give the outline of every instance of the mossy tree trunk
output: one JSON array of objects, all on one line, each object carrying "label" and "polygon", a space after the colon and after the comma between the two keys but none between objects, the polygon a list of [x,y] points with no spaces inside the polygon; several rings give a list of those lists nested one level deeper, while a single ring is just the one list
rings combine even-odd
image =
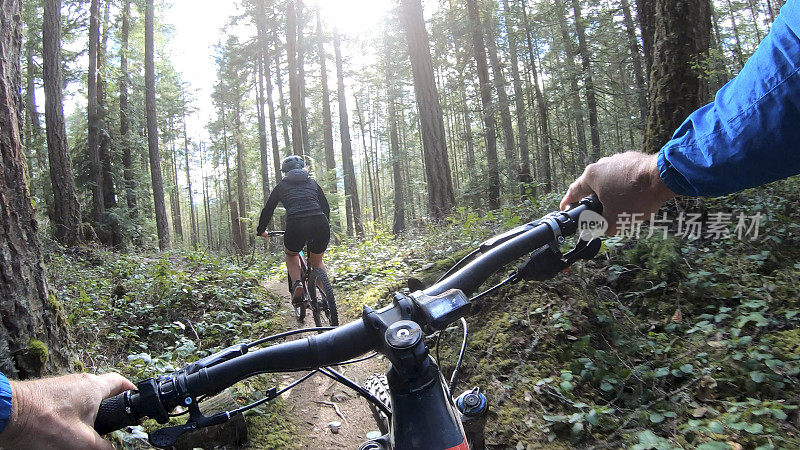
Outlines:
[{"label": "mossy tree trunk", "polygon": [[56,301],[48,297],[48,289],[36,234],[37,225],[26,178],[26,161],[20,136],[21,119],[20,112],[21,100],[20,96],[21,4],[18,0],[7,0],[0,3],[0,22],[4,23],[0,31],[0,165],[3,169],[0,173],[0,315],[3,319],[0,325],[0,371],[13,378],[28,378],[63,369],[68,365],[68,336],[65,319]]},{"label": "mossy tree trunk", "polygon": [[708,84],[704,74],[704,67],[710,45],[711,33],[711,3],[707,0],[657,0],[655,7],[653,46],[649,89],[650,102],[644,144],[644,151],[650,153],[658,151],[671,137],[674,132],[690,113],[708,100]]}]

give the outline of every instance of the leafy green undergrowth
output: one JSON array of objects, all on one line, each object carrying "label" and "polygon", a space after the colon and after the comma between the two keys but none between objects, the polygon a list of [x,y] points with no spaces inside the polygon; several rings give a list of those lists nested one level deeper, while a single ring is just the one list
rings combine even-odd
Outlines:
[{"label": "leafy green undergrowth", "polygon": [[[82,364],[99,373],[114,369],[134,381],[167,373],[235,343],[249,341],[285,330],[283,319],[277,315],[282,302],[258,284],[265,275],[262,268],[240,264],[235,261],[198,252],[177,252],[156,256],[131,253],[127,254],[110,252],[98,248],[82,247],[47,255],[48,276],[55,293],[52,298],[63,309],[70,327],[74,346],[78,350]],[[284,404],[278,401],[261,406],[247,414],[248,435],[255,448],[285,448],[293,433],[293,427],[286,417]],[[272,378],[266,375],[235,385],[231,391],[240,406],[260,398],[272,384]],[[122,434],[121,439],[126,447],[138,445],[131,434]],[[151,420],[143,423],[144,431],[162,427]],[[175,424],[186,421],[183,417],[176,420]]]},{"label": "leafy green undergrowth", "polygon": [[[799,388],[800,358],[800,216],[797,180],[789,180],[766,188],[681,207],[695,210],[761,213],[760,236],[754,240],[732,236],[723,239],[655,237],[636,239],[608,239],[600,258],[574,266],[570,272],[545,283],[524,283],[506,288],[500,295],[478,301],[473,307],[472,336],[464,368],[466,379],[460,387],[484,386],[493,404],[488,427],[490,443],[498,448],[563,445],[585,447],[601,445],[642,449],[657,448],[797,448],[800,444]],[[441,355],[447,370],[455,359],[459,332],[452,332]]]}]

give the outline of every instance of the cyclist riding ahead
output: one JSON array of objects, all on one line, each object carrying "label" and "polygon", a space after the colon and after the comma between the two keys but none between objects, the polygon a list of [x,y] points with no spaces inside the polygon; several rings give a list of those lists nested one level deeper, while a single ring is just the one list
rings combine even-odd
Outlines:
[{"label": "cyclist riding ahead", "polygon": [[280,169],[284,174],[283,179],[275,186],[262,211],[257,229],[257,235],[268,238],[266,229],[272,218],[276,206],[280,202],[286,210],[286,229],[284,237],[285,259],[289,277],[293,306],[302,301],[303,287],[300,279],[302,275],[299,254],[308,242],[309,264],[311,268],[325,270],[323,256],[330,239],[330,229],[329,225],[330,207],[325,195],[318,183],[309,176],[304,160],[299,156],[294,155],[284,158]]}]

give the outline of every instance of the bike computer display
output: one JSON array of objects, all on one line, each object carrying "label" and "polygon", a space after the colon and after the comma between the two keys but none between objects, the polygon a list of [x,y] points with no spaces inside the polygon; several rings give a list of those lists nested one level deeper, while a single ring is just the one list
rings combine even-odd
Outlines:
[{"label": "bike computer display", "polygon": [[471,305],[465,294],[459,289],[450,289],[440,294],[435,296],[428,295],[421,291],[412,293],[411,297],[419,308],[420,312],[425,316],[425,325],[434,330],[441,330],[447,327],[451,323],[466,315],[469,311]]}]

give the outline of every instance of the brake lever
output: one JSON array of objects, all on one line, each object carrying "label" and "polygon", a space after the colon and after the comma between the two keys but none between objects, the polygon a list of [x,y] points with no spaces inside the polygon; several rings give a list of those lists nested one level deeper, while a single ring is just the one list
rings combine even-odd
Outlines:
[{"label": "brake lever", "polygon": [[[246,409],[240,408],[232,412],[228,411],[218,412],[210,416],[206,416],[200,411],[198,402],[192,399],[188,402],[189,417],[186,423],[179,425],[161,428],[151,432],[148,435],[148,440],[151,445],[158,448],[165,448],[172,447],[179,438],[187,432],[228,422],[231,418]],[[265,402],[275,399],[278,394],[275,386],[265,392],[265,397],[259,402]]]},{"label": "brake lever", "polygon": [[534,251],[528,259],[523,264],[519,266],[516,272],[516,278],[523,279],[529,281],[543,281],[553,278],[561,272],[570,266],[579,259],[592,259],[598,254],[602,244],[600,238],[594,238],[588,241],[579,239],[574,249],[564,254],[552,243],[544,246]]}]

